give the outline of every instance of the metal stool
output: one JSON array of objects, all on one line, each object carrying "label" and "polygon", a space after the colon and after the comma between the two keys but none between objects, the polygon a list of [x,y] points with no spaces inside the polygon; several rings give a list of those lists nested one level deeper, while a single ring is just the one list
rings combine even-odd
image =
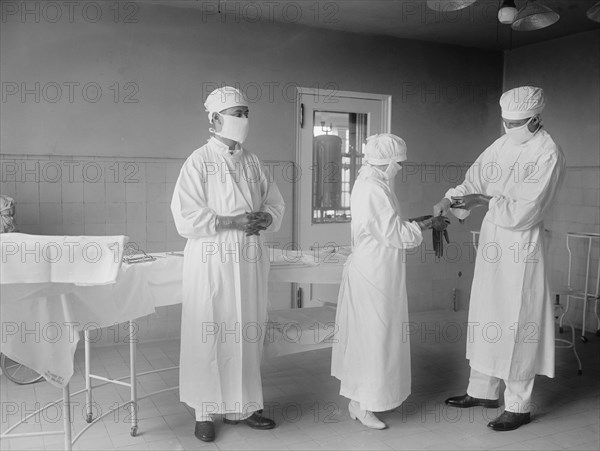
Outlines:
[{"label": "metal stool", "polygon": [[[583,304],[582,325],[581,340],[585,343],[588,341],[585,335],[586,321],[587,301],[595,300],[594,311],[597,321],[597,327],[596,336],[600,336],[600,317],[598,314],[598,303],[600,299],[600,262],[597,262],[597,273],[596,277],[595,290],[590,288],[592,246],[595,240],[600,241],[600,234],[594,233],[575,233],[569,232],[567,235],[567,249],[569,257],[568,279],[567,283],[568,285],[567,289],[558,293],[567,296],[566,307],[560,316],[559,325],[559,332],[563,334],[563,324],[565,314],[569,311],[571,298],[581,300]],[[572,279],[573,273],[573,255],[571,247],[571,240],[580,239],[587,240],[587,252],[585,272],[585,279],[583,287],[578,289],[573,287],[573,283]]]}]

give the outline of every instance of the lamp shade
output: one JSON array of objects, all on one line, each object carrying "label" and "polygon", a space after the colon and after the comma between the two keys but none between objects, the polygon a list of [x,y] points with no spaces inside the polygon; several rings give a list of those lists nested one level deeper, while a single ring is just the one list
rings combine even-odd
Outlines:
[{"label": "lamp shade", "polygon": [[518,14],[511,28],[516,31],[531,31],[545,28],[559,21],[560,15],[547,6],[531,0]]},{"label": "lamp shade", "polygon": [[587,11],[586,16],[591,20],[596,22],[600,22],[600,2],[598,2]]},{"label": "lamp shade", "polygon": [[512,24],[515,20],[518,13],[514,0],[504,0],[500,9],[498,12],[498,19],[500,23],[505,24]]},{"label": "lamp shade", "polygon": [[433,10],[445,12],[446,11],[454,11],[462,9],[467,7],[476,2],[478,0],[427,0],[427,6]]}]

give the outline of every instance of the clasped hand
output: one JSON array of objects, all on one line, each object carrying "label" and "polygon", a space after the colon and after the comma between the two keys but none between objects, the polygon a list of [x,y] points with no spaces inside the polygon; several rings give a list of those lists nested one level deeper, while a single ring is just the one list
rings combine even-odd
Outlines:
[{"label": "clasped hand", "polygon": [[231,217],[231,228],[240,230],[246,233],[246,236],[259,235],[260,231],[266,230],[272,222],[272,216],[266,212],[258,211],[260,212],[247,212]]}]

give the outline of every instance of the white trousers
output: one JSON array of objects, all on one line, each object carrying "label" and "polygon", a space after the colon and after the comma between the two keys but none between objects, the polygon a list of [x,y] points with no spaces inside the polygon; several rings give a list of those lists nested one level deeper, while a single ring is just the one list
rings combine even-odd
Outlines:
[{"label": "white trousers", "polygon": [[[241,421],[251,416],[254,412],[248,413],[230,413],[223,415],[226,419],[234,421]],[[214,421],[213,415],[203,415],[200,411],[196,411],[196,422],[209,421]]]},{"label": "white trousers", "polygon": [[[504,394],[504,400],[505,410],[515,413],[526,413],[531,411],[531,398],[534,382],[534,378],[524,380],[504,380],[506,388]],[[500,392],[500,385],[501,379],[481,373],[471,368],[471,370],[467,392],[468,395],[477,398],[494,400],[499,398]]]}]

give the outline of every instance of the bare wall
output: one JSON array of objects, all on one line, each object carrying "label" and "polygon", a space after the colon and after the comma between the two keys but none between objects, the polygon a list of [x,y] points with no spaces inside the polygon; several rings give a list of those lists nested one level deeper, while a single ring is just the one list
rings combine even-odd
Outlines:
[{"label": "bare wall", "polygon": [[252,100],[252,132],[247,145],[268,160],[293,160],[295,149],[295,85],[393,95],[392,131],[403,136],[409,144],[410,158],[416,161],[472,160],[498,133],[497,100],[501,87],[502,57],[500,53],[414,41],[336,32],[296,25],[228,20],[222,23],[217,16],[204,17],[200,11],[140,4],[130,23],[124,23],[125,10],[115,23],[114,10],[107,4],[98,22],[92,22],[75,8],[72,22],[65,11],[58,23],[49,23],[47,13],[4,16],[1,35],[1,77],[3,82],[1,151],[5,153],[50,154],[89,156],[185,157],[209,137],[202,102],[208,90],[216,85],[238,83]]}]

